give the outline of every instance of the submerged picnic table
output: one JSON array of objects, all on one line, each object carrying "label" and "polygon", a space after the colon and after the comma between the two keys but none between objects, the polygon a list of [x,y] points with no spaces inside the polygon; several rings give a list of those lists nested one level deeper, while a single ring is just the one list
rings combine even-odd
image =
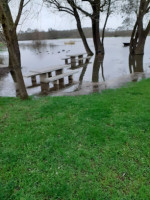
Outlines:
[{"label": "submerged picnic table", "polygon": [[[71,67],[68,65],[60,65],[58,66],[48,67],[35,70],[30,71],[30,73],[24,76],[31,79],[32,83],[32,87],[39,86],[37,83],[36,77],[39,75],[40,76],[40,80],[41,90],[43,93],[47,93],[49,89],[49,83],[51,82],[53,83],[55,88],[59,87],[58,86],[57,81],[59,81],[59,85],[63,86],[64,84],[64,78],[67,77],[68,77],[69,83],[72,83],[73,81],[72,75],[78,72],[78,71],[69,70],[68,72],[64,73],[63,74],[63,69],[67,69]],[[55,72],[55,75],[53,76],[52,77],[52,72]]]},{"label": "submerged picnic table", "polygon": [[[69,58],[64,58],[61,60],[65,60],[65,64],[71,64],[71,67],[75,67],[76,65],[77,62],[79,65],[82,65],[84,60],[86,60],[86,61],[90,59],[92,57],[90,56],[82,57],[87,54],[85,53],[79,53],[77,54],[65,55]],[[70,63],[69,61],[70,59]]]},{"label": "submerged picnic table", "polygon": [[82,59],[84,54],[87,54],[85,53],[80,53],[76,54],[66,55],[68,58],[64,58],[61,60],[65,60],[65,64],[69,64],[69,60],[72,62],[70,63],[75,63],[76,61],[76,57],[78,59]]}]

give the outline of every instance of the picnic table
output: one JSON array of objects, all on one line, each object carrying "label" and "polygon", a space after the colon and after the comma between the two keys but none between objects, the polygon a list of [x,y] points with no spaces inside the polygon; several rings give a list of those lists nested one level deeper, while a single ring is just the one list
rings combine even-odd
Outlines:
[{"label": "picnic table", "polygon": [[83,55],[87,54],[85,53],[77,53],[79,54],[75,54],[67,55],[67,58],[68,56],[71,61],[71,63],[75,63],[76,62],[76,58],[79,59],[83,59]]},{"label": "picnic table", "polygon": [[[67,69],[71,67],[68,65],[61,65],[57,66],[49,67],[38,69],[32,70],[24,77],[31,78],[32,83],[32,87],[39,86],[37,83],[36,77],[39,76],[40,76],[40,80],[41,90],[43,93],[47,93],[49,89],[49,84],[51,81],[56,89],[58,85],[57,82],[58,81],[59,81],[59,85],[63,86],[64,84],[64,78],[67,77],[68,77],[69,83],[73,82],[72,75],[78,72],[76,71],[71,70],[65,73],[62,72],[64,71],[62,70]],[[55,72],[55,75],[53,76],[52,77],[52,72]]]},{"label": "picnic table", "polygon": [[[67,55],[68,58],[64,58],[61,60],[65,60],[65,64],[71,64],[71,68],[77,67],[76,66],[77,62],[79,64],[77,65],[82,65],[85,59],[85,62],[89,61],[91,57],[91,56],[82,57],[87,53],[77,53],[79,54],[75,54]],[[70,59],[70,63],[69,61]]]}]

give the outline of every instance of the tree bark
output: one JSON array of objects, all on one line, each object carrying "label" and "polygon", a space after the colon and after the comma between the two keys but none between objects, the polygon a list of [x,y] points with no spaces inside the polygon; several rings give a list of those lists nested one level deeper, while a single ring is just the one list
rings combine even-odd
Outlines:
[{"label": "tree bark", "polygon": [[145,42],[147,37],[146,33],[145,35],[145,30],[144,32],[142,25],[141,27],[141,23],[138,22],[142,20],[143,19],[137,19],[137,23],[136,21],[134,28],[132,32],[130,43],[130,54],[135,55],[143,55],[144,53]]},{"label": "tree bark", "polygon": [[99,82],[99,72],[101,66],[102,78],[104,82],[105,80],[103,67],[104,55],[102,54],[100,55],[95,55],[95,57],[93,65],[93,71],[92,78],[92,82]]},{"label": "tree bark", "polygon": [[143,63],[143,55],[131,55],[130,53],[129,58],[129,70],[131,74],[137,72],[144,72]]},{"label": "tree bark", "polygon": [[147,12],[147,8],[149,4],[148,1],[142,0],[141,0],[140,4],[139,11],[136,22],[133,29],[130,42],[130,54],[135,55],[142,55],[144,54],[144,50],[146,39],[150,30],[150,21],[148,24],[145,30],[144,31],[143,24],[143,20],[144,16]]},{"label": "tree bark", "polygon": [[17,36],[16,32],[16,28],[13,21],[9,7],[7,3],[6,3],[1,6],[4,6],[3,9],[1,9],[3,13],[2,13],[1,17],[2,16],[1,20],[4,34],[6,39],[8,51],[9,53],[9,64],[11,64],[11,69],[13,73],[14,71],[16,81],[20,96],[21,99],[27,99],[28,97],[28,96],[24,82],[21,69],[21,66],[20,51]]},{"label": "tree bark", "polygon": [[87,40],[85,36],[84,32],[82,28],[80,17],[77,10],[75,2],[71,0],[67,0],[68,4],[71,6],[73,13],[72,11],[72,15],[75,17],[77,24],[77,28],[83,43],[85,49],[88,55],[93,55],[93,53],[90,48],[87,42]]},{"label": "tree bark", "polygon": [[77,24],[78,31],[82,40],[84,47],[88,55],[93,55],[93,53],[90,48],[88,44],[84,33],[81,25],[81,21],[78,13],[76,9],[77,8],[73,8],[74,12],[74,16],[76,20]]},{"label": "tree bark", "polygon": [[100,6],[100,2],[98,1],[93,3],[92,4],[93,14],[91,18],[92,22],[92,28],[93,40],[96,54],[104,54],[104,47],[100,39],[100,32],[99,28],[100,30],[99,23],[100,14],[99,10]]}]

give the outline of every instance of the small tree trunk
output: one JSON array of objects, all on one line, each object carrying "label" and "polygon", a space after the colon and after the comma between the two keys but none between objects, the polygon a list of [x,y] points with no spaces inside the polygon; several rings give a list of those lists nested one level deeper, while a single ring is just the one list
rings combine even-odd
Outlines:
[{"label": "small tree trunk", "polygon": [[68,1],[68,2],[72,8],[74,13],[74,16],[76,20],[77,24],[77,28],[83,43],[85,49],[88,55],[93,55],[93,53],[90,48],[87,42],[83,29],[82,29],[80,17],[75,6],[74,2],[69,0]]},{"label": "small tree trunk", "polygon": [[[136,26],[134,30],[133,31],[130,42],[130,54],[135,55],[142,55],[144,54],[144,50],[146,38],[145,31],[143,29],[139,30],[141,28],[137,25],[134,26]],[[140,35],[139,33],[140,31]]]},{"label": "small tree trunk", "polygon": [[82,40],[84,47],[88,55],[93,55],[93,53],[90,48],[87,42],[85,35],[81,26],[81,22],[79,18],[78,17],[77,18],[75,14],[75,19],[76,17],[78,31]]},{"label": "small tree trunk", "polygon": [[146,40],[145,36],[141,37],[140,37],[135,49],[134,52],[135,55],[143,55],[144,53],[145,42]]},{"label": "small tree trunk", "polygon": [[134,72],[144,72],[143,65],[143,55],[131,55],[130,53],[129,58],[129,69],[131,74]]},{"label": "small tree trunk", "polygon": [[16,76],[14,76],[17,83],[17,87],[18,87],[17,89],[19,90],[20,98],[23,99],[27,99],[28,97],[28,96],[25,85],[22,74],[21,67],[20,53],[19,48],[16,32],[15,32],[10,36],[10,40],[8,46],[9,56],[11,61],[12,71],[15,75]]},{"label": "small tree trunk", "polygon": [[95,57],[93,67],[92,82],[99,82],[99,72],[101,66],[102,74],[102,78],[104,82],[105,80],[103,67],[104,55],[102,54],[100,55],[95,55]]},{"label": "small tree trunk", "polygon": [[16,32],[16,28],[13,21],[9,7],[7,3],[2,5],[5,6],[2,11],[5,12],[1,14],[1,19],[3,30],[7,44],[7,46],[9,54],[9,64],[10,64],[12,69],[11,69],[15,74],[15,79],[17,83],[17,86],[19,90],[21,100],[22,99],[27,99],[28,97],[28,96],[24,82],[21,70],[21,63],[19,46]]},{"label": "small tree trunk", "polygon": [[92,4],[93,14],[92,18],[91,16],[92,24],[92,28],[93,40],[96,54],[104,54],[104,47],[100,39],[100,36],[99,23],[100,14],[99,13],[100,2],[96,3],[96,4],[94,3]]},{"label": "small tree trunk", "polygon": [[16,75],[15,74],[12,63],[10,55],[9,56],[9,66],[10,72],[14,82],[17,83]]},{"label": "small tree trunk", "polygon": [[148,4],[149,6],[149,1],[143,0],[140,1],[139,11],[136,22],[133,29],[130,42],[130,54],[135,55],[143,55],[144,53],[145,42],[148,34],[150,30],[150,21],[148,24],[145,30],[144,31],[143,23],[143,19],[146,14],[147,14]]}]

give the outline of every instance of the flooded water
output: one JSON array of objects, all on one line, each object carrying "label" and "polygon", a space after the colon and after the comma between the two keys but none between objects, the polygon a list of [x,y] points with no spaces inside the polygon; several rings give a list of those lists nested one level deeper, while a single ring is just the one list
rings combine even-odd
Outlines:
[{"label": "flooded water", "polygon": [[[143,56],[139,56],[129,57],[129,47],[123,47],[123,42],[129,42],[129,37],[113,37],[111,38],[105,38],[105,56],[91,57],[89,63],[85,58],[84,64],[70,67],[72,70],[77,69],[79,72],[73,75],[73,84],[69,84],[66,76],[65,81],[65,87],[61,87],[61,89],[52,89],[49,95],[67,95],[88,94],[94,92],[99,92],[104,89],[110,88],[114,88],[119,87],[123,85],[127,82],[134,81],[138,81],[142,79],[150,76],[150,53],[149,49],[150,41],[150,37],[146,40],[145,55]],[[67,43],[71,40],[65,39],[59,40],[30,41],[19,42],[20,46],[22,62],[22,71],[24,76],[31,71],[41,70],[43,68],[52,66],[65,65],[65,61],[62,59],[67,57],[67,55],[75,54],[85,52],[84,48],[80,39],[72,39],[72,45]],[[0,76],[0,96],[16,96],[16,88],[12,78],[10,73],[6,73]],[[29,95],[37,95],[41,94],[41,86],[30,88],[31,84],[31,78],[24,77],[25,82],[27,89]],[[0,64],[8,65],[8,54],[6,50],[0,52]],[[89,45],[94,52],[94,49],[92,39],[88,39]],[[50,88],[52,88],[54,84],[50,84]],[[37,81],[39,82],[39,77],[37,77]]]}]

